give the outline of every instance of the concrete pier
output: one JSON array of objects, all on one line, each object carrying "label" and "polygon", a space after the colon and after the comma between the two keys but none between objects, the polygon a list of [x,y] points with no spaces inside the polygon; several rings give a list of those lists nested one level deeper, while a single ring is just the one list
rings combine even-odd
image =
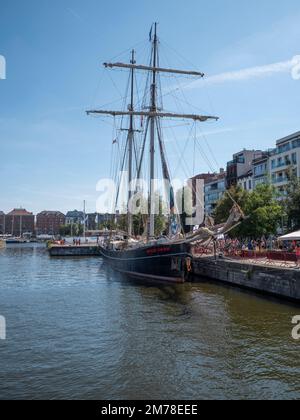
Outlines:
[{"label": "concrete pier", "polygon": [[200,257],[193,260],[193,271],[196,278],[199,276],[208,278],[234,286],[244,288],[269,295],[293,301],[300,303],[300,269],[294,268],[272,267],[240,261],[234,261],[226,259],[218,259],[216,260],[212,257]]},{"label": "concrete pier", "polygon": [[95,256],[99,256],[100,254],[99,249],[99,245],[97,244],[85,244],[77,246],[69,245],[61,245],[53,244],[48,246],[48,251],[50,256],[53,257],[78,257]]}]

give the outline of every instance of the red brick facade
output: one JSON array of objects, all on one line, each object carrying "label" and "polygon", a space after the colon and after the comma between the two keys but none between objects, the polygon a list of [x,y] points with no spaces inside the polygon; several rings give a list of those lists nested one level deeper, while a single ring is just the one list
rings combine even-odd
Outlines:
[{"label": "red brick facade", "polygon": [[3,235],[5,232],[5,216],[4,212],[0,211],[0,235]]},{"label": "red brick facade", "polygon": [[34,234],[35,230],[35,218],[33,214],[29,212],[24,209],[15,209],[9,213],[5,217],[5,233],[11,235],[18,237],[26,233]]},{"label": "red brick facade", "polygon": [[65,216],[64,214],[58,211],[44,211],[40,213],[39,213],[36,218],[36,231],[37,235],[44,235],[42,234],[51,235],[58,235],[59,233],[59,228],[63,225],[65,225],[65,220],[66,222]]}]

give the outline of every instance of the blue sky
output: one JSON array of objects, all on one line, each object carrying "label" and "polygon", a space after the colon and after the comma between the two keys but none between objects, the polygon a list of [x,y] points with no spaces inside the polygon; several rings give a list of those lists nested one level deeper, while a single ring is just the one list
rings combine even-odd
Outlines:
[{"label": "blue sky", "polygon": [[[177,67],[192,67],[204,70],[208,81],[187,85],[183,79],[183,91],[187,102],[206,112],[220,116],[220,122],[204,124],[198,130],[205,134],[203,149],[210,163],[199,153],[195,159],[195,172],[201,172],[225,165],[233,153],[245,147],[266,149],[272,147],[277,139],[300,129],[300,81],[291,78],[292,58],[300,54],[300,3],[296,0],[281,2],[266,0],[247,2],[190,0],[186,2],[162,1],[138,1],[64,0],[40,1],[0,0],[0,55],[5,56],[7,64],[7,79],[0,82],[0,210],[8,211],[12,208],[21,205],[34,212],[46,209],[66,210],[82,207],[82,200],[86,198],[90,212],[94,210],[97,197],[96,184],[99,178],[109,176],[112,133],[109,125],[85,115],[85,109],[117,100],[119,93],[110,77],[120,90],[124,81],[123,74],[115,73],[111,76],[102,73],[101,63],[134,46],[143,62],[151,23],[158,20],[163,56],[168,56],[168,63]],[[175,146],[174,141],[167,141],[172,169],[177,168],[181,175],[192,175],[193,167],[188,156],[193,156],[193,144],[187,146],[186,165],[180,164],[180,138]],[[167,101],[168,110],[173,106],[171,96]],[[177,52],[184,56],[186,60],[181,59]],[[125,60],[128,53],[120,56]]]}]

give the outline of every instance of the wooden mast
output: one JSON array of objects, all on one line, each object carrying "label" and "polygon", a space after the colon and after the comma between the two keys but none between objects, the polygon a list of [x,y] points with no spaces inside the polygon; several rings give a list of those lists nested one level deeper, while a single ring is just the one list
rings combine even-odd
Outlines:
[{"label": "wooden mast", "polygon": [[155,199],[154,195],[155,191],[154,185],[155,173],[155,137],[156,111],[157,113],[156,98],[157,88],[156,84],[157,74],[156,70],[157,64],[157,23],[155,23],[154,26],[153,52],[153,65],[152,74],[151,97],[151,106],[150,111],[154,114],[148,118],[150,118],[150,186],[149,193],[150,191],[149,210],[149,227],[148,238],[154,238],[155,234]]},{"label": "wooden mast", "polygon": [[[134,117],[131,113],[130,118],[130,123],[128,135],[128,211],[128,234],[131,238],[133,229],[132,220],[132,215],[131,210],[129,206],[130,202],[132,196],[131,185],[133,178],[133,153],[134,131]],[[131,68],[131,94],[130,111],[133,112],[134,110],[134,68]],[[135,52],[136,51],[132,50],[131,63],[133,66],[135,63]]]}]

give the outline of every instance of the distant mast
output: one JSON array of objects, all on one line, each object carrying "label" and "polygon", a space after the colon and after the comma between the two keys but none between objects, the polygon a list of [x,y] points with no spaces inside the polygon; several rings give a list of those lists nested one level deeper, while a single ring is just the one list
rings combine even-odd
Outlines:
[{"label": "distant mast", "polygon": [[83,206],[83,214],[84,218],[83,231],[83,236],[85,241],[86,237],[86,202],[84,199]]}]

